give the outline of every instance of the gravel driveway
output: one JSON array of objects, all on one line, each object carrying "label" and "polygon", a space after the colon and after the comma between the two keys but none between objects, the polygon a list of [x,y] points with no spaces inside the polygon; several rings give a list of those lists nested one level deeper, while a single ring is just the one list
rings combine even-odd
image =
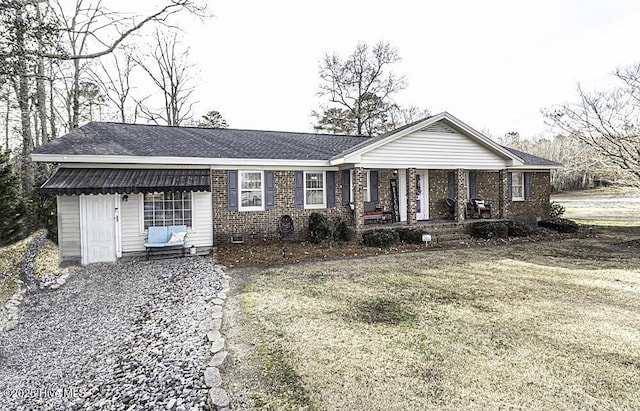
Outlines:
[{"label": "gravel driveway", "polygon": [[211,321],[211,301],[221,288],[221,273],[214,271],[214,260],[209,257],[190,257],[169,260],[125,262],[93,265],[77,270],[60,289],[43,291],[30,295],[21,310],[18,327],[13,331],[0,333],[0,409],[173,409],[209,409],[206,402],[208,391],[204,384],[203,371],[209,355],[205,335]]}]

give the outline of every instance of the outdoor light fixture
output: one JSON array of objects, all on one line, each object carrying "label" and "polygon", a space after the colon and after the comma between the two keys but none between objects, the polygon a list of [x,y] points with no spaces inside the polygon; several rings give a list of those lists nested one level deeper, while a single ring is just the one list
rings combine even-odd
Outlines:
[{"label": "outdoor light fixture", "polygon": [[125,194],[122,198],[123,203],[124,202],[128,202],[128,200],[129,196]]}]

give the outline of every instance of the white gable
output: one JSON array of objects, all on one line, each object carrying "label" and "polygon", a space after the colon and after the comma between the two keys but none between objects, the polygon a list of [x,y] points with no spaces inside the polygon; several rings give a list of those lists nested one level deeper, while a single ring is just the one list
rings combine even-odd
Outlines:
[{"label": "white gable", "polygon": [[484,169],[501,169],[512,164],[512,160],[492,147],[474,137],[455,129],[441,120],[418,130],[402,136],[365,152],[361,154],[358,164],[366,168],[384,167],[397,168],[450,169],[462,168],[479,170]]}]

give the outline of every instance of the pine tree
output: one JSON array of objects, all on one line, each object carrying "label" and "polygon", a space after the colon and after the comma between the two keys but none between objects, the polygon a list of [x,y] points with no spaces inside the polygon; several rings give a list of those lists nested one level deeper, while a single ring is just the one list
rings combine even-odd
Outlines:
[{"label": "pine tree", "polygon": [[20,182],[18,178],[14,173],[9,154],[9,152],[2,152],[0,155],[0,245],[5,245],[19,240],[25,231],[24,223],[25,209],[24,203],[20,193]]}]

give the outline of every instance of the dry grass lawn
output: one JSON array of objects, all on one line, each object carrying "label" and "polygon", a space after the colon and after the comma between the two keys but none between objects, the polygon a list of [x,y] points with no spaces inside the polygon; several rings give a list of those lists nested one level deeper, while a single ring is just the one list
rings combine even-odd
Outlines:
[{"label": "dry grass lawn", "polygon": [[417,253],[317,262],[269,269],[237,270],[231,273],[242,289],[227,302],[231,320],[227,324],[233,365],[224,370],[231,382],[250,375],[260,375],[243,386],[230,386],[229,391],[239,409],[396,410],[463,409],[640,409],[640,248],[627,237],[600,236],[596,238],[509,245],[501,247],[426,251]]}]

